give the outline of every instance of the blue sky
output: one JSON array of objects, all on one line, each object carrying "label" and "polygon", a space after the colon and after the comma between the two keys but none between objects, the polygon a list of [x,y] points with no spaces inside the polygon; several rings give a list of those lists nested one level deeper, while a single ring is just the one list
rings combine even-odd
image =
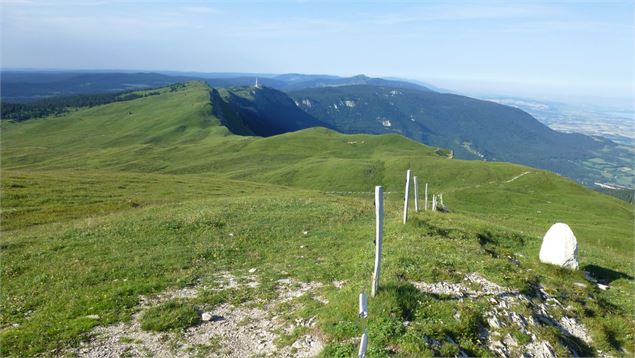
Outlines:
[{"label": "blue sky", "polygon": [[493,93],[544,98],[570,96],[631,97],[633,90],[634,7],[631,2],[548,1],[541,2],[445,1],[107,1],[3,0],[2,5],[2,68],[118,69],[171,70],[220,72],[315,73],[406,77],[469,93]]}]

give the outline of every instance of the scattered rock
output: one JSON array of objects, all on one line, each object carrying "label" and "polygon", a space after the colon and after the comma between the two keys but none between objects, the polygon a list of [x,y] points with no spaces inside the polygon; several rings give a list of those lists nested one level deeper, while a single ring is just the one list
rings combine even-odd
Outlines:
[{"label": "scattered rock", "polygon": [[[415,287],[427,293],[448,295],[450,299],[462,300],[466,298],[484,298],[490,303],[490,307],[483,317],[488,327],[479,326],[479,339],[486,342],[489,349],[496,355],[506,357],[516,356],[533,357],[554,357],[555,353],[549,342],[540,340],[533,332],[531,327],[539,324],[550,325],[560,330],[564,335],[576,337],[588,343],[592,342],[591,338],[584,326],[573,318],[567,316],[567,309],[541,286],[537,287],[536,298],[532,299],[517,291],[502,287],[484,278],[475,272],[466,275],[464,281],[471,285],[442,282],[433,283],[417,282],[411,282]],[[502,333],[511,329],[515,330],[531,338],[525,348],[525,352],[512,335]],[[557,311],[563,314],[560,320],[553,318],[551,311]],[[435,349],[433,340],[429,339],[425,342],[430,348]],[[529,310],[531,314],[520,314],[525,310]],[[460,319],[459,315],[455,314],[454,319]]]},{"label": "scattered rock", "polygon": [[[519,294],[517,291],[511,291],[500,286],[484,278],[477,273],[471,273],[466,275],[464,280],[480,286],[481,290],[475,290],[466,286],[461,283],[438,282],[429,284],[424,282],[411,282],[415,287],[422,291],[439,295],[446,295],[456,299],[468,298],[478,298],[493,295],[499,296]],[[493,298],[491,298],[493,303],[498,302]]]},{"label": "scattered rock", "polygon": [[497,316],[493,315],[488,318],[487,317],[487,322],[490,328],[492,328],[496,329],[501,328],[501,324]]},{"label": "scattered rock", "polygon": [[556,223],[550,228],[544,236],[539,256],[541,262],[551,264],[570,269],[578,269],[578,247],[576,238],[569,226],[563,223]]},{"label": "scattered rock", "polygon": [[277,289],[279,298],[282,302],[287,302],[293,299],[301,296],[305,294],[310,291],[313,291],[324,286],[318,282],[308,282],[310,283],[300,282],[290,278],[286,278],[277,280],[278,285]]},{"label": "scattered rock", "polygon": [[500,356],[505,357],[509,357],[510,355],[510,350],[502,341],[496,340],[489,342],[488,348],[497,355]]},{"label": "scattered rock", "polygon": [[85,318],[97,320],[101,319],[100,318],[100,316],[95,314],[93,314],[85,316]]},{"label": "scattered rock", "polygon": [[[283,326],[280,320],[273,322],[269,320],[267,311],[253,307],[238,307],[228,304],[222,304],[210,312],[210,321],[223,321],[223,324],[210,324],[191,327],[184,331],[184,336],[188,344],[192,346],[207,344],[210,339],[217,337],[221,351],[232,351],[231,356],[250,356],[256,353],[272,353],[276,350],[273,342],[277,336],[274,330]],[[267,326],[271,322],[275,325]]]},{"label": "scattered rock", "polygon": [[321,352],[324,347],[324,343],[316,337],[312,335],[304,335],[297,340],[289,347],[283,349],[281,353],[285,356],[290,357],[310,357],[317,356]]},{"label": "scattered rock", "polygon": [[256,268],[251,268],[248,272],[251,274],[255,273],[257,270]]},{"label": "scattered rock", "polygon": [[561,330],[568,334],[577,337],[589,345],[592,341],[591,337],[585,328],[574,318],[563,316],[559,322]]},{"label": "scattered rock", "polygon": [[425,292],[434,294],[439,295],[444,295],[451,296],[455,298],[462,298],[467,297],[473,292],[468,289],[461,284],[457,284],[445,282],[441,282],[433,283],[429,284],[424,282],[412,282],[413,285],[418,289]]},{"label": "scattered rock", "polygon": [[468,273],[465,278],[469,281],[481,286],[482,293],[485,295],[496,295],[501,296],[509,294],[514,294],[518,291],[512,291],[488,280],[483,277],[477,273]]},{"label": "scattered rock", "polygon": [[238,282],[235,276],[228,272],[224,271],[223,272],[219,272],[217,276],[216,277],[216,281],[218,282],[219,286],[217,290],[221,290],[238,288],[239,287]]},{"label": "scattered rock", "polygon": [[532,342],[526,346],[526,351],[523,355],[523,357],[548,358],[555,358],[556,356],[551,345],[545,341],[539,342]]},{"label": "scattered rock", "polygon": [[[277,316],[271,317],[270,313],[277,305],[321,287],[321,283],[306,283],[289,279],[281,280],[278,290],[278,298],[269,300],[263,309],[248,302],[240,306],[225,303],[201,314],[201,320],[206,323],[187,328],[181,333],[168,332],[149,332],[141,329],[140,319],[145,311],[151,307],[173,299],[197,297],[200,287],[190,287],[182,289],[165,291],[153,297],[141,297],[138,312],[133,315],[132,320],[113,325],[95,327],[91,333],[91,340],[66,353],[73,355],[88,357],[150,356],[165,357],[190,357],[204,355],[223,357],[275,356],[280,357],[307,357],[319,355],[324,347],[324,342],[312,332],[307,333],[291,345],[280,348],[273,343],[282,334],[289,334],[285,321]],[[222,272],[217,276],[222,288],[210,288],[216,290],[239,287],[239,280],[229,272]],[[299,324],[314,330],[318,319],[316,316],[300,320]],[[254,282],[257,278],[252,275],[246,277]],[[214,342],[214,347],[209,345]]]},{"label": "scattered rock", "polygon": [[332,283],[335,288],[340,289],[344,286],[345,282],[346,281],[340,280],[342,281],[333,281]]},{"label": "scattered rock", "polygon": [[508,347],[517,347],[518,345],[518,343],[508,332],[503,339],[503,343]]}]

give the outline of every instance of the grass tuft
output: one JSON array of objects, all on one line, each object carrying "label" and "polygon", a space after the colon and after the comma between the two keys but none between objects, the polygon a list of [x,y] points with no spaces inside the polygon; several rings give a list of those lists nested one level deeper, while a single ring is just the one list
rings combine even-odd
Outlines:
[{"label": "grass tuft", "polygon": [[175,301],[170,301],[157,306],[149,308],[143,315],[140,322],[142,329],[149,331],[155,331],[159,332],[168,331],[181,330],[195,325],[201,322],[200,315],[193,305],[188,303]]}]

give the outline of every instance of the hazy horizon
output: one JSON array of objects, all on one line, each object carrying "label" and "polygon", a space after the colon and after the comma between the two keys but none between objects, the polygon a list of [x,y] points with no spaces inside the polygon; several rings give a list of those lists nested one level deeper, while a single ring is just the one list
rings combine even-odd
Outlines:
[{"label": "hazy horizon", "polygon": [[165,1],[64,1],[6,0],[2,3],[2,67],[30,69],[178,71],[191,72],[312,73],[347,76],[363,73],[372,77],[397,77],[423,81],[439,87],[471,95],[503,95],[559,101],[582,101],[586,98],[611,98],[627,102],[633,96],[633,6],[628,2],[612,1],[599,4],[588,2],[556,2],[537,1],[511,4],[497,1],[433,2],[360,2],[348,3],[301,1],[275,1],[267,3],[248,1],[188,1],[176,3]]},{"label": "hazy horizon", "polygon": [[[635,105],[631,96],[603,96],[602,94],[588,95],[549,94],[520,92],[504,88],[498,90],[492,86],[480,86],[482,82],[440,79],[415,78],[406,76],[379,76],[362,73],[347,75],[339,75],[343,77],[362,75],[370,77],[391,79],[408,81],[430,86],[443,92],[450,92],[485,99],[489,97],[512,98],[569,104],[609,108],[614,108],[635,112]],[[88,72],[92,73],[107,72],[114,72],[177,73],[224,74],[248,75],[255,76],[261,75],[268,76],[274,76],[299,72],[287,72],[275,73],[253,72],[195,71],[163,69],[150,70],[146,69],[118,69],[96,68],[77,69],[69,68],[0,68],[0,71],[49,72]],[[306,75],[335,75],[330,73],[299,73]]]}]

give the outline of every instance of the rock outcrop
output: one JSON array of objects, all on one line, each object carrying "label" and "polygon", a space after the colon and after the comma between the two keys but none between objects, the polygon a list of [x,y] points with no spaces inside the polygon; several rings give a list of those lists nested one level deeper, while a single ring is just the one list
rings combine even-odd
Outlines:
[{"label": "rock outcrop", "polygon": [[541,262],[555,265],[574,270],[578,268],[578,249],[576,237],[568,225],[563,223],[556,223],[550,228],[544,236],[539,256]]}]

